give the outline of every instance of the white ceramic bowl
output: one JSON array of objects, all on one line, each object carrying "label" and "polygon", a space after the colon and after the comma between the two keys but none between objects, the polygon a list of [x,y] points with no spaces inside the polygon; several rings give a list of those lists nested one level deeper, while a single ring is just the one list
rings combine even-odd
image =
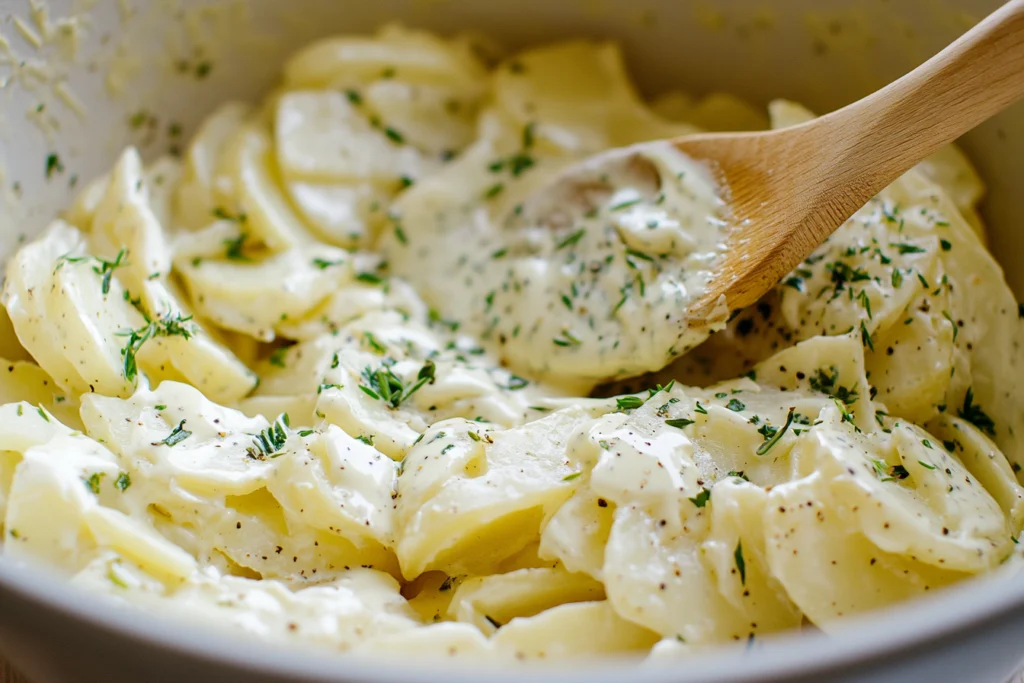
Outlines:
[{"label": "white ceramic bowl", "polygon": [[[759,103],[781,95],[825,112],[877,88],[921,62],[998,5],[1000,0],[753,0],[471,0],[90,0],[0,0],[0,34],[10,42],[10,52],[0,45],[0,260],[22,239],[37,232],[69,198],[73,185],[110,167],[119,148],[134,143],[152,157],[178,141],[168,130],[179,123],[185,137],[212,106],[229,97],[254,98],[271,85],[283,58],[303,42],[332,32],[363,32],[393,20],[442,32],[473,28],[513,46],[572,36],[610,37],[622,41],[634,76],[646,92],[681,86],[698,93],[712,89],[733,91]],[[145,682],[434,681],[522,680],[522,671],[456,671],[426,667],[414,661],[362,662],[265,646],[119,609],[82,593],[43,572],[13,566],[0,556],[0,651],[36,682]],[[536,681],[734,682],[842,683],[1004,683],[1024,659],[1024,579],[985,578],[963,584],[925,600],[850,620],[834,636],[789,635],[744,649],[726,648],[680,663],[631,671],[616,663],[592,662],[528,673]],[[985,208],[993,248],[1018,296],[1024,292],[1024,270],[1014,267],[1024,252],[1024,204],[1018,188],[1024,173],[1024,105],[1018,105],[970,134],[963,143],[991,189]],[[159,118],[156,129],[129,125],[140,110]],[[57,153],[65,170],[46,175],[47,157]]]}]

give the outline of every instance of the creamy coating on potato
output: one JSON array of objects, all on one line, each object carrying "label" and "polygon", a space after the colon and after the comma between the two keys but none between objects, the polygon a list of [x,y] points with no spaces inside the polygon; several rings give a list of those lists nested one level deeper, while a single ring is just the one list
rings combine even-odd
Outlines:
[{"label": "creamy coating on potato", "polygon": [[[525,177],[535,164],[536,125],[526,124],[520,149],[507,156],[487,140],[479,142],[446,170],[408,190],[391,209],[404,225],[400,240],[384,243],[391,268],[437,302],[441,313],[465,324],[465,331],[498,348],[502,361],[549,379],[597,381],[658,370],[705,339],[708,332],[724,328],[728,312],[724,306],[698,328],[684,315],[689,304],[704,292],[723,249],[728,222],[724,194],[708,170],[667,143],[625,152],[620,158],[568,169],[568,178],[538,170]],[[473,177],[494,181],[480,192]],[[466,188],[459,202],[453,201],[452,188]],[[530,193],[547,178],[553,185]],[[507,192],[512,199],[498,201]]]},{"label": "creamy coating on potato", "polygon": [[538,47],[490,63],[472,41],[389,27],[372,36],[343,36],[315,42],[287,62],[278,88],[260,105],[227,102],[209,116],[183,154],[145,164],[133,148],[83,190],[66,212],[6,262],[0,347],[13,357],[0,363],[0,529],[4,561],[44,563],[68,574],[76,585],[124,603],[272,641],[354,653],[512,662],[614,654],[662,658],[810,624],[829,632],[843,616],[885,607],[984,572],[1017,570],[1024,495],[1017,476],[1024,462],[1019,308],[989,252],[976,207],[984,188],[963,153],[947,147],[885,189],[754,307],[711,323],[722,330],[700,345],[679,315],[721,252],[727,206],[706,170],[668,148],[630,157],[581,192],[535,194],[570,165],[606,149],[703,130],[792,125],[812,116],[796,104],[775,101],[768,117],[728,94],[696,100],[676,91],[647,104],[634,91],[615,45],[574,41]]}]

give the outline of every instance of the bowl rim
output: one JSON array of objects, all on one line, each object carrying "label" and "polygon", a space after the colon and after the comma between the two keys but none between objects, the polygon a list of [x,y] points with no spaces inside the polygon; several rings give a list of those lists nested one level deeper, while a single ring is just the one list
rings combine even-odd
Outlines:
[{"label": "bowl rim", "polygon": [[899,656],[902,660],[925,655],[943,641],[962,641],[961,635],[981,626],[995,627],[1024,609],[1024,579],[1015,568],[976,577],[895,607],[843,618],[845,622],[829,634],[789,632],[766,639],[772,647],[747,647],[743,656],[737,657],[738,645],[720,646],[687,658],[685,672],[678,669],[679,659],[644,662],[609,658],[581,666],[580,662],[500,670],[485,662],[478,666],[464,662],[447,667],[425,660],[402,662],[400,658],[362,657],[260,641],[258,649],[224,629],[152,613],[76,587],[49,568],[15,562],[0,556],[0,605],[5,590],[55,615],[127,641],[149,645],[171,656],[218,663],[231,669],[281,675],[289,680],[305,680],[325,683],[356,679],[384,683],[441,680],[451,683],[479,683],[481,670],[494,682],[520,682],[526,670],[537,681],[556,680],[560,683],[593,683],[598,672],[609,681],[626,674],[633,683],[676,683],[687,680],[709,683],[783,683],[795,675],[838,674]]}]

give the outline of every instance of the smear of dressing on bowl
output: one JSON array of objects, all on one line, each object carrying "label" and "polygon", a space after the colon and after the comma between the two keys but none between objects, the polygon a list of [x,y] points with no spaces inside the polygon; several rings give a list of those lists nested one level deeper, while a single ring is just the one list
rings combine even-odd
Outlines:
[{"label": "smear of dressing on bowl", "polygon": [[[415,239],[412,258],[396,253],[391,268],[431,294],[439,313],[496,348],[502,359],[516,369],[541,376],[594,382],[657,370],[698,344],[711,332],[724,327],[728,312],[723,304],[707,320],[691,321],[684,314],[688,305],[704,293],[724,249],[728,220],[727,199],[709,169],[665,143],[633,148],[590,167],[584,164],[554,177],[503,213],[487,205],[500,194],[517,189],[494,184],[472,197],[442,197],[427,186],[419,197],[414,189],[397,207],[406,240]],[[481,154],[470,152],[457,165],[463,174],[481,174]],[[497,164],[526,164],[529,157],[520,154],[490,162],[490,171]]]}]

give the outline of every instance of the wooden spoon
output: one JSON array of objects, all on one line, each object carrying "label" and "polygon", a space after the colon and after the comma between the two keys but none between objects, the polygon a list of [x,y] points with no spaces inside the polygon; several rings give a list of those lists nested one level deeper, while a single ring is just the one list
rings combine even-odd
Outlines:
[{"label": "wooden spoon", "polygon": [[696,135],[608,151],[575,165],[531,197],[531,203],[558,205],[574,182],[580,193],[601,169],[617,167],[649,145],[671,144],[691,158],[708,163],[726,187],[734,226],[726,239],[726,250],[715,268],[715,277],[703,295],[694,299],[686,312],[697,328],[723,298],[730,312],[754,304],[875,195],[923,159],[1024,96],[1024,0],[1010,1],[936,56],[907,75],[874,94],[826,116],[790,128],[766,132]]}]

